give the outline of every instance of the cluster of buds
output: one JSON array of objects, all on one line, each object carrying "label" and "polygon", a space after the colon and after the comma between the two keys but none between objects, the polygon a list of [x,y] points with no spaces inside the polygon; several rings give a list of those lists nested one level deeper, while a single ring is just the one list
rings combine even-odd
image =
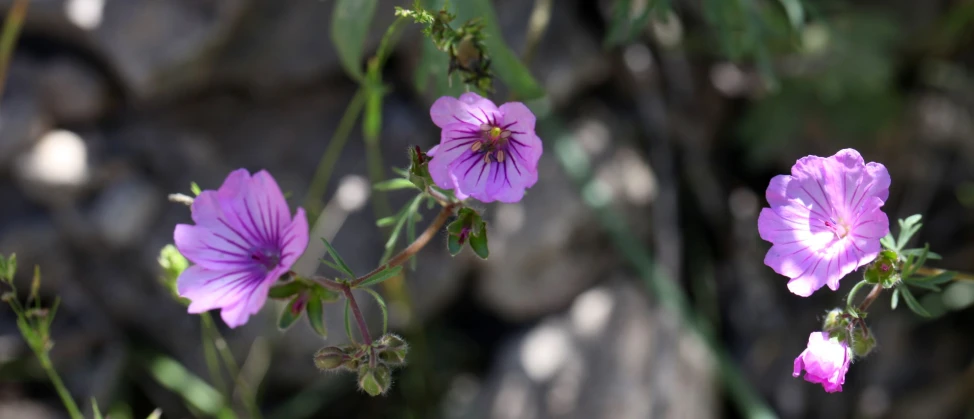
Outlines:
[{"label": "cluster of buds", "polygon": [[391,370],[404,365],[408,351],[408,344],[400,337],[394,334],[385,334],[371,344],[350,344],[338,346],[331,346],[320,349],[314,356],[315,365],[322,371],[333,371],[344,370],[358,373],[357,383],[360,389],[373,396],[384,394],[392,385]]},{"label": "cluster of buds", "polygon": [[415,22],[426,26],[422,32],[431,39],[433,43],[439,50],[447,53],[449,57],[448,75],[459,72],[463,78],[463,83],[470,85],[483,92],[493,92],[492,80],[491,61],[484,41],[486,37],[484,22],[479,18],[470,19],[455,29],[450,24],[456,19],[456,15],[444,9],[437,12],[432,12],[425,9],[417,2],[409,9],[396,7],[396,16],[412,18]]}]

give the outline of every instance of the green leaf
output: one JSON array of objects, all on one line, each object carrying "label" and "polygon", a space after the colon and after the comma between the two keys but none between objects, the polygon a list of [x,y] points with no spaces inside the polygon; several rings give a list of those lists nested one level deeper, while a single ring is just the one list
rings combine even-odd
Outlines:
[{"label": "green leaf", "polygon": [[147,354],[140,356],[141,360],[139,364],[144,365],[153,379],[163,387],[181,396],[188,406],[200,412],[200,416],[206,417],[229,418],[236,417],[233,413],[222,394],[174,359],[161,354]]},{"label": "green leaf", "polygon": [[918,214],[909,217],[905,220],[899,220],[900,231],[896,246],[896,250],[898,251],[902,250],[919,229],[923,226],[921,222],[920,224],[921,216]]},{"label": "green leaf", "polygon": [[498,77],[522,100],[538,99],[544,95],[544,91],[518,57],[506,44],[494,10],[490,0],[468,0],[463,2],[457,2],[457,16],[461,21],[479,17],[483,19],[485,26],[484,31],[487,36],[484,42],[492,60],[491,66],[495,71]]},{"label": "green leaf", "polygon": [[202,191],[199,185],[195,182],[191,182],[190,188],[192,193],[196,196],[200,195]]},{"label": "green leaf", "polygon": [[896,247],[895,241],[893,237],[891,232],[890,232],[880,240],[881,245],[885,248],[888,249],[895,249]]},{"label": "green leaf", "polygon": [[898,289],[894,289],[891,298],[891,309],[895,310],[897,308],[899,300],[899,291]]},{"label": "green leaf", "polygon": [[927,252],[926,259],[937,260],[941,260],[942,256],[934,252],[931,252],[925,249],[916,248],[912,249],[905,249],[898,252],[903,255],[914,255],[918,256],[925,251]]},{"label": "green leaf", "polygon": [[91,402],[93,413],[93,415],[94,419],[103,419],[103,416],[100,410],[95,397],[91,397]]},{"label": "green leaf", "polygon": [[311,326],[316,333],[324,338],[327,338],[327,329],[324,320],[323,305],[321,300],[317,298],[312,298],[308,301],[306,309],[309,322]]},{"label": "green leaf", "polygon": [[353,272],[344,261],[337,252],[328,241],[323,238],[321,239],[325,246],[328,253],[331,257],[337,264],[337,266],[331,266],[342,272],[346,274],[351,278],[355,278],[355,275]]},{"label": "green leaf", "polygon": [[487,238],[487,232],[483,231],[481,235],[471,235],[469,238],[469,243],[471,247],[478,256],[482,259],[487,259],[489,255],[488,243]]},{"label": "green leaf", "polygon": [[451,234],[448,238],[448,250],[451,256],[455,256],[459,254],[462,250],[462,246],[459,242],[459,237]]},{"label": "green leaf", "polygon": [[382,334],[385,335],[388,331],[388,311],[387,306],[384,300],[379,293],[374,290],[366,288],[365,290],[375,299],[380,308],[382,312],[383,318],[383,323]]},{"label": "green leaf", "polygon": [[913,215],[908,217],[904,220],[902,221],[903,225],[910,227],[914,226],[922,220],[922,215],[920,214],[915,214]]},{"label": "green leaf", "polygon": [[366,280],[356,286],[356,288],[363,288],[372,286],[383,282],[401,273],[403,267],[399,266],[388,268],[383,270]]},{"label": "green leaf", "polygon": [[341,64],[352,78],[359,81],[363,80],[362,61],[365,41],[376,7],[376,0],[337,0],[332,13],[331,38],[335,45]]},{"label": "green leaf", "polygon": [[944,271],[935,275],[923,278],[918,280],[914,278],[914,281],[937,285],[943,284],[951,281],[957,273],[953,271]]},{"label": "green leaf", "polygon": [[380,191],[387,191],[405,189],[419,189],[412,182],[407,179],[403,178],[396,178],[377,183],[373,185],[373,189]]},{"label": "green leaf", "polygon": [[923,282],[916,281],[910,280],[904,280],[904,283],[908,284],[908,285],[932,291],[940,292],[942,290],[938,286],[931,284]]},{"label": "green leaf", "polygon": [[296,320],[300,317],[300,312],[301,311],[296,311],[294,307],[298,300],[298,297],[295,297],[288,303],[282,312],[279,318],[278,327],[281,331],[286,330],[293,325]]},{"label": "green leaf", "polygon": [[405,206],[398,216],[398,220],[385,245],[385,251],[380,262],[384,263],[391,256],[399,237],[401,231],[406,221],[406,214],[417,211],[420,203],[424,195],[420,194],[415,197],[410,203]]},{"label": "green leaf", "polygon": [[283,299],[288,298],[302,291],[306,287],[303,283],[296,281],[291,281],[284,284],[274,286],[269,290],[268,297],[276,299]]},{"label": "green leaf", "polygon": [[629,18],[631,11],[631,0],[616,0],[613,6],[612,17],[609,29],[604,42],[606,46],[612,46],[621,44],[626,41],[626,35],[629,24]]},{"label": "green leaf", "polygon": [[390,226],[394,224],[398,221],[398,218],[399,214],[397,214],[392,216],[384,217],[376,221],[376,225],[379,227],[386,227]]},{"label": "green leaf", "polygon": [[311,295],[321,300],[326,303],[337,301],[341,294],[338,291],[330,290],[319,284],[312,284],[311,289]]},{"label": "green leaf", "polygon": [[[414,211],[407,214],[406,226],[406,230],[407,234],[406,237],[407,243],[413,243],[416,239],[416,224],[421,218],[418,211]],[[416,257],[412,257],[409,262],[410,264],[410,270],[416,270],[417,259]]]},{"label": "green leaf", "polygon": [[799,30],[802,28],[804,21],[804,9],[800,0],[779,0],[788,18],[789,22],[794,29]]},{"label": "green leaf", "polygon": [[931,317],[930,313],[921,305],[919,303],[912,294],[907,286],[901,285],[896,288],[901,291],[900,292],[902,298],[909,308],[915,313],[923,317],[927,318]]}]

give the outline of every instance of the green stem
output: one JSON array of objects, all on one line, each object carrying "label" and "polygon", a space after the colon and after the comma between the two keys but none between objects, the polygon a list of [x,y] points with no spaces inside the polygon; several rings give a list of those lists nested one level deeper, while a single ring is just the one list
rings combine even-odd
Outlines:
[{"label": "green stem", "polygon": [[855,307],[854,303],[856,295],[861,289],[863,287],[869,284],[866,280],[862,280],[853,287],[847,297],[847,309],[851,309]]},{"label": "green stem", "polygon": [[358,306],[353,293],[348,285],[344,285],[342,291],[349,304],[363,340],[365,344],[371,347],[372,343],[372,339],[369,332],[367,324],[361,311]]},{"label": "green stem", "polygon": [[863,301],[858,308],[859,313],[864,313],[875,300],[881,294],[883,290],[882,286],[877,283],[871,291]]},{"label": "green stem", "polygon": [[204,352],[204,359],[211,377],[214,383],[227,400],[231,399],[232,395],[223,378],[220,368],[220,360],[217,354],[216,347],[210,334],[203,316],[200,317],[201,325],[201,336]]},{"label": "green stem", "polygon": [[335,166],[347,141],[356,120],[361,113],[365,104],[366,94],[365,88],[360,88],[350,102],[324,152],[317,166],[305,198],[305,209],[309,215],[309,225],[313,225],[316,217],[321,213],[322,201]]},{"label": "green stem", "polygon": [[42,367],[45,371],[50,379],[69,414],[72,419],[84,419],[83,415],[59,376],[54,368],[47,352],[41,348],[33,348],[35,353],[39,360]]},{"label": "green stem", "polygon": [[352,281],[349,285],[353,288],[384,270],[403,264],[428,244],[432,238],[436,236],[440,230],[452,214],[458,203],[446,205],[434,220],[430,224],[425,231],[408,246],[399,253],[393,257],[387,262],[380,265],[368,273]]},{"label": "green stem", "polygon": [[228,345],[216,327],[215,323],[209,313],[206,312],[201,314],[201,318],[204,328],[207,332],[212,340],[215,347],[220,355],[229,374],[231,379],[231,383],[239,389],[242,401],[250,417],[255,418],[261,418],[260,410],[256,402],[254,393],[246,382],[240,378],[240,373],[239,368],[231,351]]},{"label": "green stem", "polygon": [[13,55],[13,51],[15,46],[25,19],[29,4],[29,0],[15,0],[8,11],[4,24],[2,35],[0,35],[0,98],[2,98],[6,82],[9,65]]}]

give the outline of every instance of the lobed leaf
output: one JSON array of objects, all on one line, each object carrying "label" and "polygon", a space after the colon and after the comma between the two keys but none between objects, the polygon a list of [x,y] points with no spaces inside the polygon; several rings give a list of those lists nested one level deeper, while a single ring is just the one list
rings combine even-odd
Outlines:
[{"label": "lobed leaf", "polygon": [[328,253],[338,266],[327,263],[331,267],[337,270],[346,274],[351,278],[355,277],[354,273],[340,256],[337,251],[326,239],[322,238],[321,239],[325,246]]},{"label": "lobed leaf", "polygon": [[928,311],[918,302],[911,292],[907,286],[901,284],[897,288],[900,292],[902,298],[909,308],[915,313],[923,317],[929,318],[932,317]]},{"label": "lobed leaf", "polygon": [[402,270],[402,266],[396,266],[394,267],[386,268],[375,275],[364,281],[356,286],[356,288],[362,288],[369,287],[374,285],[379,284],[387,280],[400,274]]},{"label": "lobed leaf", "polygon": [[323,305],[322,301],[318,298],[310,298],[306,306],[306,310],[309,322],[313,330],[319,335],[324,338],[327,338],[327,328],[324,320]]}]

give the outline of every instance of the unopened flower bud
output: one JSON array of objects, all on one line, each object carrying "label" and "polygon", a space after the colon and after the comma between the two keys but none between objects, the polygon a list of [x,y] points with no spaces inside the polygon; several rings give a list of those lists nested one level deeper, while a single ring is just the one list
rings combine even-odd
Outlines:
[{"label": "unopened flower bud", "polygon": [[377,396],[386,392],[391,387],[391,370],[386,366],[381,364],[374,367],[371,367],[366,364],[361,366],[359,370],[358,381],[359,387],[371,396]]},{"label": "unopened flower bud", "polygon": [[15,295],[11,292],[4,292],[1,297],[0,295],[0,300],[1,300],[6,303],[8,303],[14,299]]},{"label": "unopened flower bud", "polygon": [[857,328],[852,335],[852,344],[851,346],[856,357],[866,357],[875,347],[876,343],[875,339],[868,329],[864,328]]},{"label": "unopened flower bud", "polygon": [[316,352],[314,359],[315,365],[321,370],[332,370],[343,366],[348,358],[346,353],[341,348],[335,347],[325,347]]},{"label": "unopened flower bud", "polygon": [[864,277],[869,283],[876,284],[882,284],[884,288],[890,288],[898,281],[899,277],[896,267],[896,262],[898,257],[894,251],[886,250],[881,252],[879,256],[873,262],[869,264],[865,273]]},{"label": "unopened flower bud", "polygon": [[376,343],[378,354],[378,359],[382,362],[391,366],[398,366],[404,364],[408,350],[408,344],[399,336],[392,334],[388,334],[381,337]]},{"label": "unopened flower bud", "polygon": [[823,323],[823,331],[831,331],[837,329],[845,328],[847,325],[847,321],[844,316],[844,310],[836,308],[828,312]]}]

